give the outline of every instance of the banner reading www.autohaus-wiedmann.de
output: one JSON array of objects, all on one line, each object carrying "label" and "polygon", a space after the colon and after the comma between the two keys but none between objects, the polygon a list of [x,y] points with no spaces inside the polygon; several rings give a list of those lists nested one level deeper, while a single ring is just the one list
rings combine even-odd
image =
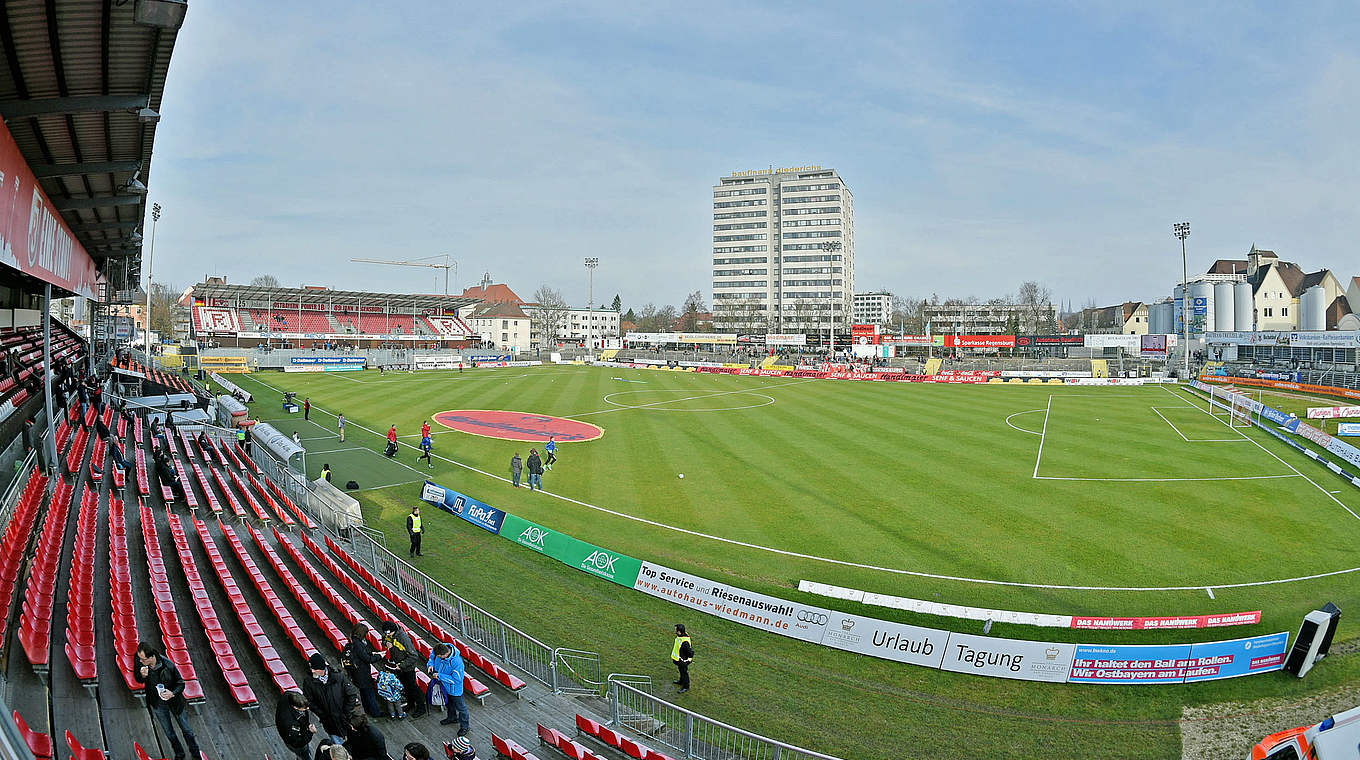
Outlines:
[{"label": "banner reading www.autohaus-wiedmann.de", "polygon": [[500,536],[578,569],[630,588],[634,588],[641,566],[640,560],[605,549],[507,513],[500,528]]}]

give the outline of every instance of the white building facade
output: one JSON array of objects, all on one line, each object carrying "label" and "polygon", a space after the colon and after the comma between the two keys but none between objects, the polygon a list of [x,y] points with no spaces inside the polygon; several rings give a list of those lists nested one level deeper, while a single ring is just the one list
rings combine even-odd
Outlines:
[{"label": "white building facade", "polygon": [[718,331],[800,333],[809,335],[848,334],[853,318],[854,268],[854,222],[852,194],[836,172],[816,165],[736,172],[713,187],[713,326]]},{"label": "white building facade", "polygon": [[[593,309],[571,307],[564,310],[558,319],[556,334],[557,342],[579,343],[583,344],[589,339],[594,348],[599,348],[604,338],[616,338],[620,336],[620,314],[608,308],[600,307]],[[530,316],[532,323],[530,341],[533,348],[549,348],[541,345],[539,310],[537,304],[525,303],[522,309]]]},{"label": "white building facade", "polygon": [[859,293],[854,294],[853,307],[853,319],[855,324],[870,324],[885,325],[891,322],[893,295],[883,290],[882,292]]}]

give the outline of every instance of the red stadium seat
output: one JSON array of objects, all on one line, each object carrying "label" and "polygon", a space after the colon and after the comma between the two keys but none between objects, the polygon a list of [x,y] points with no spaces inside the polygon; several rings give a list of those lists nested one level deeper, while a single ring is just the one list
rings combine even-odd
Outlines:
[{"label": "red stadium seat", "polygon": [[602,726],[599,723],[582,715],[578,714],[575,717],[575,723],[578,730],[590,736],[599,738]]},{"label": "red stadium seat", "polygon": [[54,745],[50,735],[32,730],[17,710],[11,713],[20,734],[35,757],[39,760],[50,760],[54,754]]},{"label": "red stadium seat", "polygon": [[74,736],[71,731],[67,730],[65,736],[68,746],[73,756],[73,760],[105,760],[106,756],[102,750],[91,748],[84,748]]}]

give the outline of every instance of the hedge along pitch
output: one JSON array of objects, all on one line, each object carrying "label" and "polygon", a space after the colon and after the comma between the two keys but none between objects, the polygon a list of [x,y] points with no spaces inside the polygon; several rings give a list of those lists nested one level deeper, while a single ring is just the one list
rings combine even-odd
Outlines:
[{"label": "hedge along pitch", "polygon": [[[1289,637],[1286,632],[1226,641],[1159,646],[1161,657],[1138,645],[1095,645],[1029,641],[965,634],[887,621],[808,605],[747,590],[611,551],[506,512],[497,535],[579,570],[667,601],[756,629],[838,649],[904,663],[957,672],[1029,681],[1105,683],[1179,683],[1258,674],[1282,669]],[[444,505],[472,498],[428,482],[423,494],[430,501],[459,515]],[[489,525],[459,514],[485,530]],[[436,488],[444,490],[437,502]]]}]

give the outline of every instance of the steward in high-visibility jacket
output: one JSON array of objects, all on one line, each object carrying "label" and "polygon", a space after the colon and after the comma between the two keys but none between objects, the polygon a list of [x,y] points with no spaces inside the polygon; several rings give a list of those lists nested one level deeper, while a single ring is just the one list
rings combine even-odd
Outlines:
[{"label": "steward in high-visibility jacket", "polygon": [[688,691],[690,686],[689,671],[689,666],[693,659],[694,653],[691,641],[683,624],[676,624],[675,629],[676,637],[673,644],[671,658],[678,670],[679,678],[673,683],[679,686],[677,693],[684,693]]}]

